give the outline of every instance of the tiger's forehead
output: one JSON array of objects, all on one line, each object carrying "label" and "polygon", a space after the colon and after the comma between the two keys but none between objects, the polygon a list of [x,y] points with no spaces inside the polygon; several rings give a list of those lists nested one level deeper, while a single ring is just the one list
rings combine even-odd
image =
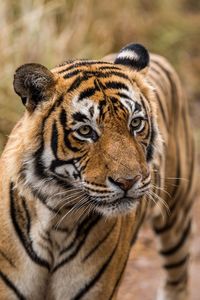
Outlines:
[{"label": "tiger's forehead", "polygon": [[92,78],[93,84],[86,86],[83,90],[79,91],[78,90],[72,95],[70,104],[73,111],[78,111],[89,114],[91,117],[96,116],[96,118],[99,114],[103,115],[105,112],[116,113],[120,110],[125,110],[131,114],[135,109],[137,105],[140,101],[138,95],[131,86],[122,86],[120,82],[109,81],[109,85],[114,87],[108,88],[101,83],[100,79]]},{"label": "tiger's forehead", "polygon": [[102,82],[102,80],[95,77],[91,77],[87,82],[87,85],[83,83],[83,86],[71,93],[70,106],[70,110],[73,115],[73,118],[77,121],[85,121],[84,119],[97,121],[100,117],[102,121],[103,120],[115,117],[116,116],[121,119],[127,118],[128,115],[132,115],[136,108],[140,107],[140,99],[138,95],[129,82],[126,85],[120,81],[116,81],[116,78],[110,77],[110,81]]},{"label": "tiger's forehead", "polygon": [[85,61],[81,60],[62,65],[52,71],[64,79],[65,85],[63,107],[66,111],[68,123],[69,125],[76,126],[81,122],[86,123],[91,123],[95,126],[100,125],[113,123],[125,122],[127,125],[127,120],[131,119],[136,111],[141,117],[146,115],[146,109],[141,98],[141,92],[135,79],[135,72],[126,67],[111,63],[99,61]]},{"label": "tiger's forehead", "polygon": [[127,69],[112,63],[93,61],[77,61],[70,64],[59,67],[53,70],[55,72],[63,77],[66,83],[66,94],[67,102],[70,107],[70,112],[78,111],[89,114],[90,116],[97,115],[97,113],[103,113],[103,109],[116,111],[116,110],[125,108],[130,113],[134,111],[136,107],[138,108],[141,103],[137,86],[134,82],[129,74],[130,73]]}]

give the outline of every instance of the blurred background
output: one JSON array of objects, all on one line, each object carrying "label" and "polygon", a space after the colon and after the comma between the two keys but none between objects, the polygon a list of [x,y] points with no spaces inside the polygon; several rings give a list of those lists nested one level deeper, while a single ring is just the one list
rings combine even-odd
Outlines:
[{"label": "blurred background", "polygon": [[[136,42],[144,44],[150,51],[164,55],[174,65],[180,76],[188,97],[190,110],[194,127],[194,132],[197,144],[200,144],[200,85],[199,81],[200,69],[200,1],[196,0],[89,0],[9,0],[5,1],[1,0],[0,5],[0,106],[0,153],[5,143],[7,137],[13,126],[22,114],[24,109],[23,105],[13,90],[12,83],[14,71],[19,65],[29,62],[38,62],[50,68],[69,58],[100,58],[105,55],[117,51],[127,43]],[[131,282],[127,293],[127,285],[121,290],[119,299],[130,300],[133,286]],[[134,299],[153,299],[148,295]],[[138,243],[140,258],[143,244]],[[148,278],[153,277],[146,272]],[[144,291],[149,286],[144,286]],[[151,289],[151,281],[148,281]]]}]

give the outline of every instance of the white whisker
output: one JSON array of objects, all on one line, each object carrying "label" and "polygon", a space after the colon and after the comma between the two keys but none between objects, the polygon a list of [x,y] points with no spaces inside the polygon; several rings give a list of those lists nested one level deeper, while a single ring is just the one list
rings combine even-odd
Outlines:
[{"label": "white whisker", "polygon": [[157,207],[158,205],[158,209],[159,208],[163,219],[165,219],[165,218],[161,205],[160,207],[160,203],[155,200],[152,195],[148,193],[146,196],[152,201],[153,201],[153,202]]},{"label": "white whisker", "polygon": [[85,197],[70,209],[59,221],[55,226],[55,228],[56,230],[59,226],[67,216],[75,210],[80,207],[82,207],[86,204],[88,200],[88,196],[85,196]]},{"label": "white whisker", "polygon": [[168,205],[164,199],[163,199],[155,193],[153,191],[149,191],[149,196],[150,194],[153,198],[154,197],[162,203],[166,209],[166,210],[169,216],[171,214],[170,209]]}]

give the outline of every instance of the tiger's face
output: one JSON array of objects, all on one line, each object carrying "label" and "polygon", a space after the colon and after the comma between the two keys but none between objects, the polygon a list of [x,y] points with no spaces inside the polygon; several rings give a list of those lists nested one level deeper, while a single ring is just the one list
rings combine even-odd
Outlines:
[{"label": "tiger's face", "polygon": [[[50,204],[66,196],[65,192],[71,193],[71,206],[75,205],[84,198],[98,211],[106,215],[117,214],[130,211],[149,190],[151,181],[150,166],[153,159],[158,133],[151,92],[143,77],[136,67],[131,69],[126,66],[129,59],[133,64],[137,57],[137,64],[146,62],[142,69],[148,65],[148,53],[138,46],[127,50],[122,50],[114,63],[90,61],[75,61],[57,68],[51,72],[37,66],[36,78],[27,75],[27,71],[22,73],[22,69],[16,72],[14,84],[16,92],[20,95],[28,110],[28,116],[34,132],[30,131],[30,140],[34,135],[37,142],[36,150],[27,153],[23,166],[23,177],[35,194]],[[24,74],[26,74],[26,81],[20,86]],[[43,84],[39,74],[43,71]],[[27,78],[31,78],[35,83],[29,83]],[[38,84],[42,85],[38,91]],[[122,62],[126,62],[125,67]],[[77,193],[73,194],[74,189]]]}]

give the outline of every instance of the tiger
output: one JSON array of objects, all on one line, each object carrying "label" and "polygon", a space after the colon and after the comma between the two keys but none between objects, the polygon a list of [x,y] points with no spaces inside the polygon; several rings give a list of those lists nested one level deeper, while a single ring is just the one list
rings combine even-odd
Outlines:
[{"label": "tiger", "polygon": [[0,160],[0,300],[112,300],[117,299],[117,294],[127,263],[130,251],[137,239],[138,233],[145,219],[155,234],[158,246],[158,252],[162,257],[165,276],[157,294],[157,300],[189,300],[188,278],[192,216],[192,206],[195,196],[195,150],[185,94],[175,71],[164,57],[150,53],[142,44],[131,43],[124,47],[116,54],[97,60],[79,59],[67,61],[50,70],[44,66],[36,63],[29,63],[21,66],[15,71],[13,84],[16,94],[20,97],[25,108],[24,114],[11,133]]}]

